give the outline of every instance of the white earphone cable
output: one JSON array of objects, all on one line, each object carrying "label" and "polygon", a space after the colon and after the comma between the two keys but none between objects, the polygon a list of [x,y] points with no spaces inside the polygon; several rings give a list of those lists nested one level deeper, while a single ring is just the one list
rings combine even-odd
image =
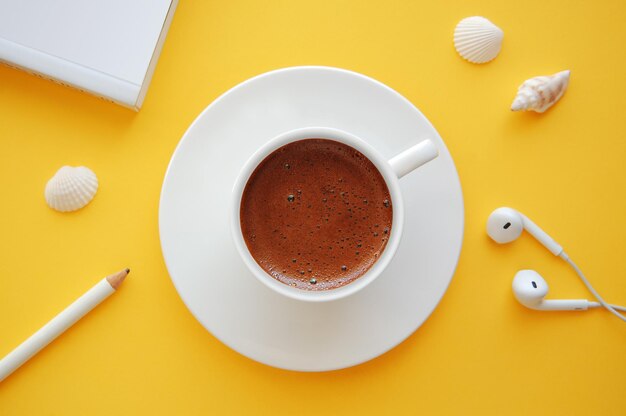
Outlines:
[{"label": "white earphone cable", "polygon": [[[588,307],[591,308],[595,308],[604,307],[603,305],[598,302],[589,302]],[[626,312],[626,307],[621,306],[612,304],[609,304],[613,309]]]},{"label": "white earphone cable", "polygon": [[626,310],[626,308],[620,307],[615,307],[607,303],[597,292],[592,286],[575,263],[571,260],[567,254],[563,251],[559,256],[569,264],[573,268],[587,288],[594,296],[603,307],[623,321],[626,322],[626,318],[618,312],[615,309]]}]

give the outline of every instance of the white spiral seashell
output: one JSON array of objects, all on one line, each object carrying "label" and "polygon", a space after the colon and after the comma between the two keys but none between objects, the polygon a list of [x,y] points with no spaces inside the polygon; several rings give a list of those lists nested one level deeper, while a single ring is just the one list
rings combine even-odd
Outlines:
[{"label": "white spiral seashell", "polygon": [[570,71],[566,70],[550,76],[539,76],[526,80],[519,88],[511,107],[511,111],[530,110],[542,113],[556,103],[563,95],[569,83]]},{"label": "white spiral seashell", "polygon": [[88,168],[83,166],[79,167],[63,166],[56,173],[48,182],[45,189],[45,198],[48,205],[55,210],[63,212],[74,211],[86,206],[94,197],[98,188],[98,180],[94,172]]},{"label": "white spiral seashell", "polygon": [[494,59],[500,53],[503,37],[503,31],[486,18],[478,16],[464,18],[457,24],[454,34],[454,42],[457,52],[465,59],[473,63],[485,63]]}]

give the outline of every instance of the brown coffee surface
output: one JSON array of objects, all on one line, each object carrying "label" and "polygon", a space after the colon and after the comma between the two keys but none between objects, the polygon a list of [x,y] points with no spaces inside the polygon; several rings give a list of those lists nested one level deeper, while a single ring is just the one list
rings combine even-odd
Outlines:
[{"label": "brown coffee surface", "polygon": [[308,290],[326,290],[341,287],[359,278],[375,263],[387,244],[391,231],[393,211],[389,191],[381,174],[371,161],[354,148],[332,140],[312,138],[287,144],[273,152],[262,161],[249,178],[242,196],[240,211],[241,228],[246,245],[256,262],[271,276],[285,284]]}]

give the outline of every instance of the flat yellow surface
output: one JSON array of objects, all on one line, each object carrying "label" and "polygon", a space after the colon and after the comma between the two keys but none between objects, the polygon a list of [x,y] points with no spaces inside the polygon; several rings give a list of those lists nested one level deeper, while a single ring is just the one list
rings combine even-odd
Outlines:
[{"label": "flat yellow surface", "polygon": [[[625,111],[626,107],[626,3],[620,0],[598,2],[544,1],[430,1],[181,1],[142,110],[139,114],[10,68],[0,67],[0,357],[8,352],[107,273],[129,266],[133,272],[121,290],[0,384],[0,415],[361,414],[626,415],[626,325],[606,312],[545,313],[526,310],[512,298],[511,281],[517,269],[534,268],[547,278],[555,298],[590,298],[573,272],[527,235],[509,246],[496,246],[483,232],[488,214],[499,205],[510,205],[524,212],[558,240],[609,301],[626,304],[626,163]],[[172,152],[194,117],[220,94],[250,77],[276,68],[311,64],[335,66],[357,71],[386,83],[412,101],[432,122],[448,145],[458,169],[465,197],[466,221],[464,244],[457,272],[442,302],[427,322],[398,348],[366,364],[332,373],[302,374],[265,367],[233,352],[204,330],[186,309],[170,281],[160,251],[157,216],[161,183]],[[79,212],[64,215],[47,208],[42,194],[46,181],[64,164],[89,166],[98,174],[101,186],[93,203]],[[479,66],[460,60],[452,45],[453,28],[461,17],[485,15],[505,31],[503,50],[494,62]],[[562,101],[543,115],[508,111],[518,85],[528,77],[572,69],[571,84]]]}]

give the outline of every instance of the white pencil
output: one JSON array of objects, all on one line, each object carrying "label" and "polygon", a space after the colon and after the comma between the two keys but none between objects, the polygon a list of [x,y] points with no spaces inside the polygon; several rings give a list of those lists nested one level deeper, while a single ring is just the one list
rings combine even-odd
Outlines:
[{"label": "white pencil", "polygon": [[113,293],[122,283],[130,271],[128,268],[124,270],[104,278],[97,284],[55,317],[39,330],[16,348],[0,361],[0,382],[8,376],[25,362],[55,339],[85,315]]}]

